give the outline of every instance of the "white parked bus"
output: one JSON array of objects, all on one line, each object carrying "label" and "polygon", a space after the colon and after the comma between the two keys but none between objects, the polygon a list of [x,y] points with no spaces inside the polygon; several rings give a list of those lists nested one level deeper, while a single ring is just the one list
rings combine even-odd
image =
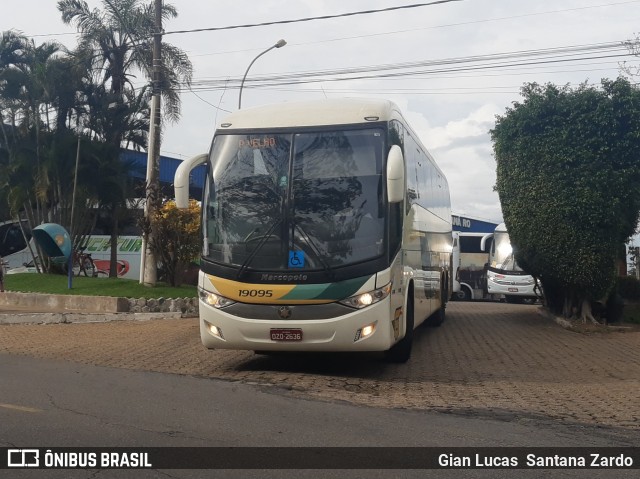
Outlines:
[{"label": "white parked bus", "polygon": [[[36,272],[33,257],[37,252],[35,244],[31,238],[28,222],[24,221],[22,231],[17,221],[7,221],[0,223],[0,253],[7,273]],[[138,236],[118,236],[117,265],[116,271],[119,277],[134,279],[139,279],[139,270],[142,238]],[[97,277],[107,277],[109,273],[110,259],[110,236],[104,235],[93,235],[84,240],[84,251],[92,256]],[[27,241],[31,242],[30,248]]]},{"label": "white parked bus", "polygon": [[490,297],[487,292],[486,272],[489,259],[489,253],[486,249],[494,233],[461,232],[453,231],[453,298],[464,301],[484,299],[500,299]]},{"label": "white parked bus", "polygon": [[228,116],[215,131],[210,153],[185,161],[175,173],[176,203],[186,208],[189,171],[200,163],[206,163],[208,170],[203,199],[203,245],[199,283],[201,340],[208,349],[240,349],[262,351],[387,351],[389,360],[403,362],[409,359],[414,328],[426,320],[437,326],[445,319],[445,305],[450,294],[452,237],[449,188],[445,177],[392,102],[374,100],[344,99],[267,106],[239,111]]},{"label": "white parked bus", "polygon": [[496,227],[489,255],[489,263],[487,271],[487,290],[489,294],[499,294],[504,295],[506,302],[517,303],[537,299],[536,289],[535,287],[536,283],[533,277],[522,270],[515,260],[515,256],[505,224],[501,223]]},{"label": "white parked bus", "polygon": [[28,246],[31,236],[27,221],[23,221],[23,230],[17,221],[10,220],[0,223],[0,255],[3,259],[6,271],[21,267],[31,262],[33,258]]}]

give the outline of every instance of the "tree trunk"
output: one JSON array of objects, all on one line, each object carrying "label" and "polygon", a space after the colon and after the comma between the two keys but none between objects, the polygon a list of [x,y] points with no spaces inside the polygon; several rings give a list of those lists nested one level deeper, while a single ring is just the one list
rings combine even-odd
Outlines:
[{"label": "tree trunk", "polygon": [[592,313],[591,302],[587,299],[583,299],[582,304],[580,310],[580,317],[582,324],[586,324],[587,320],[592,324],[599,324],[595,318]]},{"label": "tree trunk", "polygon": [[110,257],[109,278],[114,278],[118,277],[117,266],[117,258],[118,236],[118,231],[119,223],[118,219],[119,213],[119,207],[115,206],[112,211],[112,224],[110,242]]}]

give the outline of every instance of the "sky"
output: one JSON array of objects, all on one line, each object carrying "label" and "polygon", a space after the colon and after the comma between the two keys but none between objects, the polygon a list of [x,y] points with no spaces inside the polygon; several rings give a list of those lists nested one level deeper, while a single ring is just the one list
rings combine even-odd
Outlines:
[{"label": "sky", "polygon": [[[638,65],[638,60],[624,49],[595,49],[606,44],[623,42],[636,37],[640,15],[640,0],[538,0],[534,2],[513,0],[463,0],[440,4],[322,20],[188,33],[166,33],[164,40],[186,51],[194,65],[193,86],[182,93],[182,117],[176,124],[165,124],[161,154],[183,159],[208,151],[216,124],[238,108],[238,81],[254,58],[282,38],[288,45],[268,52],[251,65],[242,95],[242,109],[265,104],[326,98],[355,97],[384,98],[395,101],[449,180],[453,213],[500,223],[502,216],[498,195],[494,190],[496,166],[489,132],[498,116],[520,98],[520,87],[529,82],[578,85],[584,81],[598,85],[602,78],[617,78],[621,64]],[[216,28],[358,12],[420,3],[407,0],[172,0],[180,15],[164,24],[165,32]],[[53,39],[73,49],[77,40],[75,27],[63,24],[54,0],[26,0],[3,3],[0,30],[17,29],[39,44]],[[310,72],[324,72],[320,82],[256,86],[252,79],[294,74],[311,79]],[[356,75],[364,78],[344,80],[346,69],[370,69]],[[101,7],[103,0],[88,0],[89,7]],[[394,75],[380,78],[381,72]]]}]

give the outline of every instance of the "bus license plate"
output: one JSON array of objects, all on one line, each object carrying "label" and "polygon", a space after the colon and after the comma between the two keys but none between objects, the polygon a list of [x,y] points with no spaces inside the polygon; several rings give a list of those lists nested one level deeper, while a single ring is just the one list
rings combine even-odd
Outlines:
[{"label": "bus license plate", "polygon": [[511,292],[517,292],[519,291],[518,288],[508,288],[508,291]]},{"label": "bus license plate", "polygon": [[302,341],[303,337],[302,329],[270,329],[270,337],[272,341],[287,342],[295,342]]}]

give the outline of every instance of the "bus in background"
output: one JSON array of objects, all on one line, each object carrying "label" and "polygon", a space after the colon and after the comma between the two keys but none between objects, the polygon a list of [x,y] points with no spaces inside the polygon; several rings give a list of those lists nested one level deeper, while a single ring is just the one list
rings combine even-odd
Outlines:
[{"label": "bus in background", "polygon": [[[36,247],[31,238],[28,222],[23,220],[23,231],[16,221],[10,220],[0,224],[0,255],[3,259],[7,274],[27,272],[37,272],[34,263],[33,255],[37,255]],[[117,264],[116,270],[119,277],[134,279],[139,279],[140,258],[142,238],[138,236],[118,236]],[[92,256],[97,277],[108,277],[110,262],[110,236],[104,235],[91,235],[84,240],[84,251]],[[31,241],[31,250],[29,247],[27,241]]]},{"label": "bus in background", "polygon": [[487,292],[486,274],[489,257],[488,249],[494,233],[459,232],[453,231],[453,269],[454,273],[452,298],[464,301],[483,299],[500,299],[490,297]]},{"label": "bus in background", "polygon": [[[139,280],[140,270],[142,240],[142,236],[118,236],[117,245],[117,253],[116,272],[119,277]],[[111,247],[110,243],[111,237],[107,235],[92,235],[84,241],[84,253],[91,254],[95,267],[97,277],[107,277],[109,274],[111,255]]]},{"label": "bus in background", "polygon": [[0,255],[3,259],[7,272],[16,268],[21,268],[33,261],[32,254],[28,246],[31,236],[27,221],[22,221],[23,229],[21,230],[19,223],[13,220],[11,220],[0,223]]},{"label": "bus in background", "polygon": [[442,324],[451,286],[452,232],[449,189],[446,178],[392,102],[375,100],[343,99],[275,105],[243,110],[229,115],[215,131],[210,153],[187,160],[177,169],[175,183],[177,207],[187,207],[189,170],[204,162],[208,169],[202,205],[203,245],[199,277],[200,334],[203,344],[210,349],[239,349],[261,351],[385,351],[389,360],[402,363],[409,360],[414,328],[427,320],[434,325]]},{"label": "bus in background", "polygon": [[535,279],[530,275],[522,270],[515,260],[515,256],[505,224],[501,223],[495,229],[489,255],[489,264],[487,270],[487,288],[488,294],[503,295],[506,301],[510,303],[518,303],[534,301],[538,298]]}]

